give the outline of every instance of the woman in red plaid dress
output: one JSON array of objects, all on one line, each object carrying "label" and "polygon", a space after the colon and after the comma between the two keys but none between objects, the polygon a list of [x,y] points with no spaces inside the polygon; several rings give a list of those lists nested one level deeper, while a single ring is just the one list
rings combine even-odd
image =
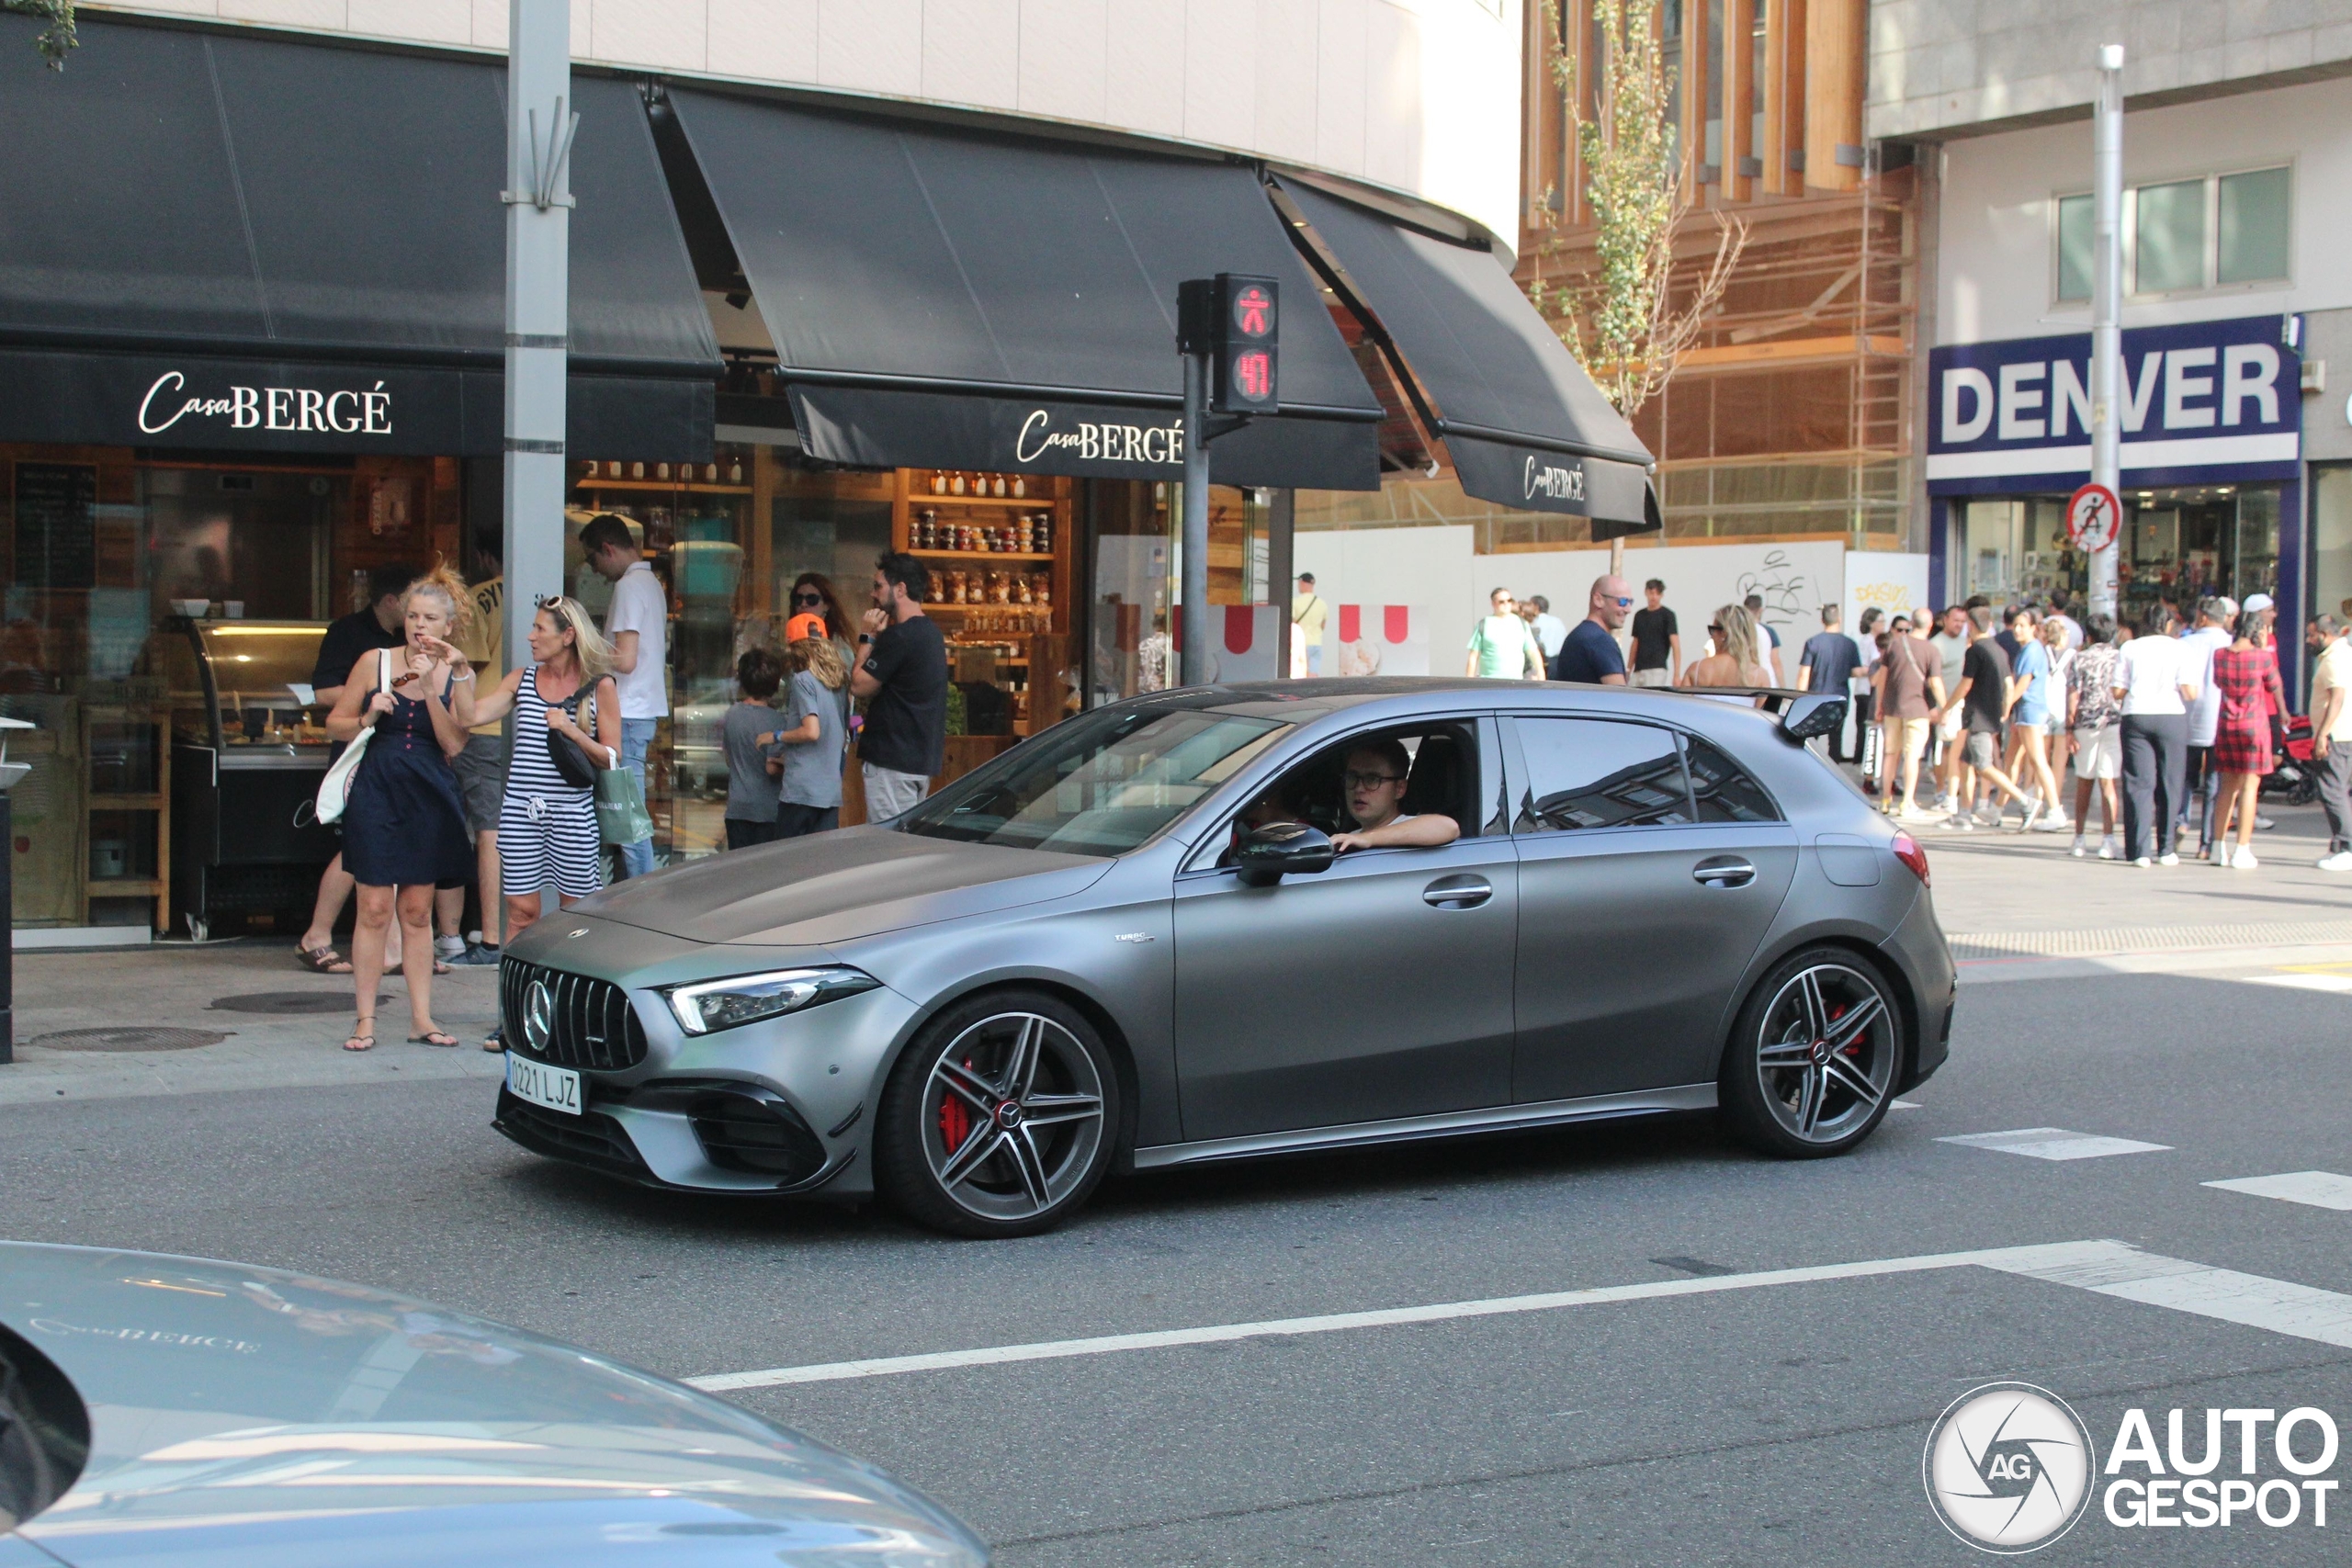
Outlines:
[{"label": "woman in red plaid dress", "polygon": [[[2268,630],[2255,614],[2242,614],[2237,620],[2238,634],[2230,647],[2214,654],[2213,674],[2221,703],[2211,763],[2221,774],[2213,862],[2226,868],[2252,870],[2258,864],[2250,846],[2260,779],[2274,769],[2268,713],[2287,711],[2275,657],[2267,647]],[[2233,811],[2238,838],[2233,848],[2227,838]]]}]

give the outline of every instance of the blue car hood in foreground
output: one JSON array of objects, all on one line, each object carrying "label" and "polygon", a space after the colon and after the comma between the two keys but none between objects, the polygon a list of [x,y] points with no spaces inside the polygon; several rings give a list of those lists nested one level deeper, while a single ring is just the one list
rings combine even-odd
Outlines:
[{"label": "blue car hood in foreground", "polygon": [[409,1568],[748,1565],[791,1568],[978,1568],[986,1548],[946,1511],[875,1468],[692,1390],[564,1344],[361,1286],[252,1267],[130,1252],[0,1243],[0,1322],[38,1348],[74,1382],[91,1415],[91,1456],[77,1483],[19,1533],[74,1568]]}]

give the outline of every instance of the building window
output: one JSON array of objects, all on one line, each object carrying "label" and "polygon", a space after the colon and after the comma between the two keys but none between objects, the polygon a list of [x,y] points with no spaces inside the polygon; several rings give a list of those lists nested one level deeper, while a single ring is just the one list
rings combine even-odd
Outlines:
[{"label": "building window", "polygon": [[2224,175],[2219,179],[2218,282],[2224,285],[2287,278],[2289,271],[2290,169],[2279,167]]},{"label": "building window", "polygon": [[[2125,192],[2122,226],[2129,293],[2134,296],[2169,295],[2214,288],[2284,281],[2290,276],[2290,168],[2282,166],[2142,186]],[[2055,298],[2061,303],[2090,301],[2095,270],[2094,199],[2088,193],[2059,196],[2054,204]]]},{"label": "building window", "polygon": [[2093,292],[2095,200],[2090,194],[2063,197],[2058,201],[2058,301],[2089,301]]},{"label": "building window", "polygon": [[2134,244],[2134,292],[2143,294],[2172,292],[2202,288],[2205,283],[2205,181],[2182,181],[2140,187],[2134,192],[2137,210],[2131,227]]}]

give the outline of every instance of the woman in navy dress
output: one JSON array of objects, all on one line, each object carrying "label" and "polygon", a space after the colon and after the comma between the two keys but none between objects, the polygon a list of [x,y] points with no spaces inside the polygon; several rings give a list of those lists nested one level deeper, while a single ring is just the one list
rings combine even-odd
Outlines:
[{"label": "woman in navy dress", "polygon": [[361,1052],[374,1047],[374,1006],[390,921],[399,918],[411,1015],[410,1042],[448,1048],[458,1043],[432,1019],[433,901],[436,883],[461,881],[472,872],[474,856],[451,759],[464,749],[468,734],[448,706],[451,685],[473,679],[470,664],[453,644],[472,607],[464,582],[445,567],[437,567],[402,594],[406,637],[400,647],[363,654],[326,724],[334,739],[350,741],[372,728],[374,735],[352,781],[343,820],[345,865],[357,884],[357,911],[353,954],[359,1019],[344,1049]]}]

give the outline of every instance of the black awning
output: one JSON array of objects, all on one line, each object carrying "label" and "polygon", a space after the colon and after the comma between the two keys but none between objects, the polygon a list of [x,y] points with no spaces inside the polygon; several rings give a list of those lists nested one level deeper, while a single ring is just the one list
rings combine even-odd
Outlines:
[{"label": "black awning", "polygon": [[[33,22],[0,19],[0,342],[17,348],[239,361],[243,385],[294,385],[277,367],[309,365],[338,385],[365,370],[499,373],[504,361],[503,70],[498,64],[85,20],[82,46],[64,73],[44,71],[28,42]],[[702,383],[705,410],[720,361],[635,87],[617,79],[576,77],[572,91],[581,123],[571,162],[571,296],[574,383],[589,418],[572,434],[597,456],[630,456],[639,421],[590,378]],[[125,373],[111,361],[81,370],[85,405],[108,416],[74,438],[108,442],[133,413],[87,398]],[[650,404],[668,410],[691,400],[682,386],[648,386]],[[669,444],[645,457],[707,456],[707,413],[692,450]],[[391,449],[361,429],[338,450]],[[676,419],[657,414],[647,422],[674,438]],[[446,412],[463,430],[480,423],[468,410]]]},{"label": "black awning", "polygon": [[[1212,446],[1212,476],[1223,483],[1376,489],[1378,406],[1324,310],[1295,308],[1323,298],[1248,167],[808,110],[676,89],[671,98],[775,346],[809,453],[841,462],[1161,479],[1179,477],[1182,453],[1142,434],[1171,422],[1182,392],[1174,322],[1178,282],[1227,270],[1276,276],[1290,299],[1281,348],[1281,414]],[[1019,438],[1040,412],[1057,439],[1031,454]],[[1097,427],[1091,457],[1080,426]],[[1104,454],[1114,426],[1119,457]]]},{"label": "black awning", "polygon": [[1320,251],[1355,308],[1430,402],[1434,433],[1443,438],[1464,491],[1502,505],[1590,517],[1596,539],[1660,527],[1646,476],[1652,457],[1540,316],[1491,250],[1441,239],[1294,181],[1281,186],[1282,194],[1308,223],[1310,247]]}]

